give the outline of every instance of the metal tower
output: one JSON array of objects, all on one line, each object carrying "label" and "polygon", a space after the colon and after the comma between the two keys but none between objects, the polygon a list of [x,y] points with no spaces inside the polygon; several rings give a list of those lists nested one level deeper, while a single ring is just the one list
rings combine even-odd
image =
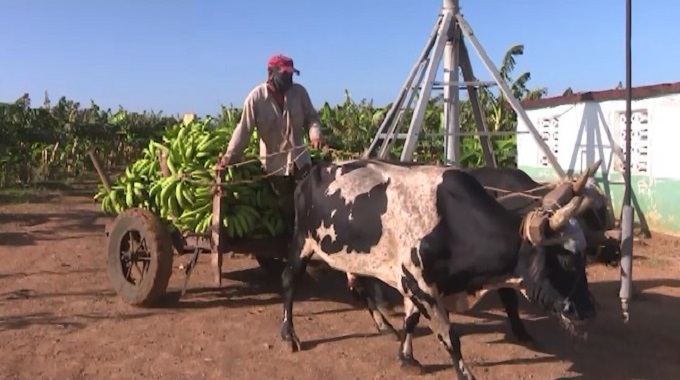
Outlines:
[{"label": "metal tower", "polygon": [[[479,136],[481,142],[486,165],[495,166],[495,160],[491,144],[487,136],[500,132],[489,132],[486,126],[485,116],[480,106],[477,91],[478,87],[497,85],[519,117],[524,121],[557,174],[563,178],[566,174],[526,114],[519,101],[512,94],[507,84],[475,36],[473,30],[460,12],[459,0],[444,0],[442,8],[428,41],[417,62],[409,74],[398,95],[396,100],[388,111],[371,144],[364,153],[364,157],[375,155],[380,158],[386,158],[396,139],[406,139],[401,157],[401,161],[411,161],[419,135],[421,131],[427,105],[433,90],[444,90],[444,99],[445,151],[448,165],[454,163],[460,158],[460,136],[464,135],[460,130],[460,112],[459,89],[467,88],[478,132],[472,134]],[[464,37],[470,42],[479,57],[494,79],[493,81],[479,81],[475,78]],[[406,110],[413,108],[413,115],[406,133],[402,133]],[[435,78],[442,59],[444,63],[444,82],[436,82]],[[463,78],[460,82],[459,68]]]}]

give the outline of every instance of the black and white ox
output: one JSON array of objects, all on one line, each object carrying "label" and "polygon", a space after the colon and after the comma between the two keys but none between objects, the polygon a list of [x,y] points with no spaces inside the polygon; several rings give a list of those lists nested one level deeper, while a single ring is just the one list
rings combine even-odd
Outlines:
[{"label": "black and white ox", "polygon": [[293,300],[297,283],[314,252],[334,269],[357,275],[376,278],[399,290],[404,297],[404,330],[398,356],[404,366],[420,366],[412,354],[412,335],[421,315],[428,321],[430,328],[451,356],[458,379],[474,379],[463,360],[459,337],[448,320],[447,305],[463,302],[473,295],[493,289],[512,287],[521,291],[526,298],[558,316],[565,326],[593,317],[595,313],[582,258],[564,248],[565,232],[578,227],[567,223],[579,207],[588,171],[575,182],[562,184],[545,196],[540,207],[523,217],[508,211],[490,195],[472,175],[458,169],[433,166],[405,166],[370,160],[358,160],[341,163],[317,165],[298,185],[295,192],[296,218],[291,253],[283,278],[284,315],[281,330],[281,338],[292,343],[293,352],[301,348],[293,326]]}]

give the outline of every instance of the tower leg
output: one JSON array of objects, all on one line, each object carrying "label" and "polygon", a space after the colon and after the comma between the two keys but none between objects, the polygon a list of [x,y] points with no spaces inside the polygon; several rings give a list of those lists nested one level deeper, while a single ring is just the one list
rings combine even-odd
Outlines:
[{"label": "tower leg", "polygon": [[[477,129],[486,166],[496,167],[497,165],[494,154],[493,146],[488,134],[489,130],[486,122],[486,118],[479,101],[479,92],[476,87],[468,85],[467,88],[471,108]],[[476,81],[473,71],[468,51],[461,35],[459,41],[458,48],[460,59],[461,72],[465,82],[472,82]]]},{"label": "tower leg", "polygon": [[494,78],[504,96],[516,113],[518,118],[522,120],[533,136],[540,149],[544,152],[557,175],[562,178],[566,178],[566,173],[531,121],[523,108],[519,102],[513,95],[504,79],[501,76],[499,71],[495,66],[477,39],[468,23],[460,13],[456,13],[455,16],[458,24],[466,39],[470,42],[485,66]]},{"label": "tower leg", "polygon": [[[444,146],[446,161],[447,165],[459,164],[460,156],[460,145],[461,141],[460,132],[460,118],[459,95],[459,51],[458,28],[455,20],[451,24],[447,33],[447,40],[445,44],[443,61],[444,65],[444,114],[443,112],[445,134],[444,137]],[[447,10],[453,14],[457,12],[458,0],[449,0],[444,2],[453,7]]]},{"label": "tower leg", "polygon": [[412,161],[415,148],[419,135],[421,131],[427,105],[430,99],[432,89],[437,70],[441,62],[448,33],[453,17],[452,12],[444,12],[432,54],[426,69],[424,81],[413,114],[402,153],[401,157],[401,161]]}]

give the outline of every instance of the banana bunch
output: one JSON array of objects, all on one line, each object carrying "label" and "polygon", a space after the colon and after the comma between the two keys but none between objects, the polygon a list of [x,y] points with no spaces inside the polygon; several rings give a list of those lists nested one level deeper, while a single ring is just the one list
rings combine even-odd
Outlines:
[{"label": "banana bunch", "polygon": [[281,214],[274,209],[270,209],[265,212],[262,215],[261,223],[269,234],[272,236],[277,236],[285,231],[286,226]]},{"label": "banana bunch", "polygon": [[[213,216],[213,199],[216,189],[215,167],[219,154],[224,152],[233,129],[228,127],[213,127],[209,118],[203,120],[189,119],[174,125],[165,132],[161,142],[150,141],[141,158],[125,169],[124,173],[119,177],[108,192],[101,186],[94,198],[102,203],[104,213],[117,214],[128,208],[137,207],[148,209],[183,231],[202,233],[211,228]],[[222,184],[223,209],[221,222],[230,238],[257,238],[279,235],[285,228],[276,195],[268,182],[257,180],[264,174],[256,153],[259,138],[255,131],[243,155],[244,164],[230,167],[223,171]],[[161,174],[160,155],[165,157],[168,172],[166,177]]]},{"label": "banana bunch", "polygon": [[143,158],[126,168],[123,176],[111,186],[111,192],[106,192],[102,185],[94,198],[102,202],[102,210],[106,213],[114,213],[118,214],[128,208],[136,207],[140,207],[154,210],[153,204],[148,201],[148,194],[146,190],[158,173],[160,169],[157,161],[152,161],[147,158]]},{"label": "banana bunch", "polygon": [[223,216],[222,223],[227,230],[227,236],[234,238],[243,238],[251,235],[256,228],[261,218],[260,214],[253,206],[246,204],[236,204],[232,206],[230,212]]}]

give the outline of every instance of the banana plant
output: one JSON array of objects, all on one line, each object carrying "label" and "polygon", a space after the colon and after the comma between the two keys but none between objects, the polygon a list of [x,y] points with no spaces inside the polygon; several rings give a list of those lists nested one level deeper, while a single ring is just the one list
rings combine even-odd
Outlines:
[{"label": "banana plant", "polygon": [[[30,184],[36,181],[48,179],[58,180],[77,175],[81,172],[94,170],[86,154],[91,148],[96,152],[106,171],[113,172],[125,167],[139,158],[151,140],[159,142],[168,129],[183,118],[179,115],[165,115],[161,112],[132,112],[120,107],[115,110],[101,108],[93,100],[86,106],[62,96],[54,103],[46,92],[41,107],[32,108],[29,94],[24,94],[13,103],[0,103],[0,187],[17,183]],[[347,89],[342,104],[332,105],[326,102],[318,109],[326,144],[333,150],[335,159],[348,158],[362,153],[370,144],[391,105],[380,107],[365,99],[355,101]],[[444,104],[441,95],[428,100],[421,135],[414,154],[418,161],[439,163],[444,161],[444,146],[442,114]],[[512,131],[516,129],[516,115],[502,94],[487,88],[479,88],[480,106],[492,131]],[[529,89],[530,73],[526,72],[513,76],[517,58],[524,53],[524,45],[516,45],[507,50],[500,64],[500,75],[508,84],[514,96],[521,100],[541,98],[547,92],[543,88]],[[516,166],[516,139],[514,135],[491,137],[496,159],[500,166]],[[483,163],[480,141],[476,136],[465,136],[461,141],[461,165],[466,166],[477,166]],[[216,117],[210,119],[213,127],[232,132],[241,118],[242,110],[231,105],[221,107]],[[477,130],[469,101],[462,100],[460,107],[461,131],[470,132]],[[403,148],[404,140],[397,140],[390,153],[391,158],[398,158]],[[406,122],[412,117],[412,109],[404,114]]]}]

